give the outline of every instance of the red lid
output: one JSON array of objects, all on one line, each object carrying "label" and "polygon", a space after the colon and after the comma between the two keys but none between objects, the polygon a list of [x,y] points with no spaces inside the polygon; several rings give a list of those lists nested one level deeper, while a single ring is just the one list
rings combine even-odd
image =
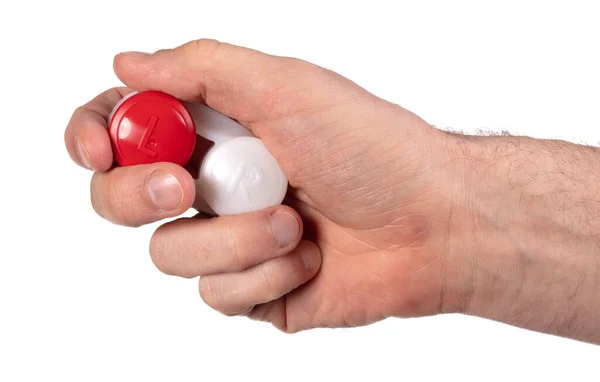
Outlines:
[{"label": "red lid", "polygon": [[145,91],[134,95],[124,100],[115,110],[109,125],[109,132],[116,160],[121,166],[125,166],[158,162],[171,162],[183,166],[189,161],[194,150],[196,139],[195,124],[190,114],[181,101],[170,95],[156,91]]}]

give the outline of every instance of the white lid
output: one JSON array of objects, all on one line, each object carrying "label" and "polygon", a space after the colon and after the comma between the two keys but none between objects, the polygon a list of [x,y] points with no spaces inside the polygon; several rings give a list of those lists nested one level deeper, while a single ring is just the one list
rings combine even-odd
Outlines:
[{"label": "white lid", "polygon": [[266,148],[260,139],[256,138],[250,131],[232,119],[202,104],[185,102],[185,106],[193,117],[197,134],[215,143],[204,158],[196,182],[196,199],[194,206],[203,211],[220,215],[230,215],[255,211],[282,203],[287,190],[288,182],[275,159]]},{"label": "white lid", "polygon": [[200,187],[199,193],[214,212],[219,215],[229,215],[250,212],[276,205],[281,204],[285,196],[288,184],[287,180],[274,158],[258,138],[245,136],[223,141],[212,148],[204,159],[199,174],[199,178],[196,182],[196,187]]}]

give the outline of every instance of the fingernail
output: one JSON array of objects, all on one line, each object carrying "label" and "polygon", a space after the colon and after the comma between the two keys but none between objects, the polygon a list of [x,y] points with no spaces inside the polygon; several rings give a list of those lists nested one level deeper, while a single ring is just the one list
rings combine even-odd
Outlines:
[{"label": "fingernail", "polygon": [[131,51],[127,52],[122,52],[121,54],[137,60],[143,59],[149,56],[149,53],[136,51]]},{"label": "fingernail", "polygon": [[90,158],[89,154],[83,143],[79,137],[77,137],[76,140],[76,147],[77,153],[82,164],[85,168],[90,169],[91,169]]},{"label": "fingernail", "polygon": [[312,271],[320,266],[320,256],[318,252],[314,250],[311,251],[307,251],[307,252],[303,254],[302,258],[304,262],[306,270],[308,271]]},{"label": "fingernail", "polygon": [[281,247],[286,247],[293,243],[297,238],[299,230],[299,224],[296,218],[291,214],[285,211],[278,211],[270,216],[271,227],[277,243]]},{"label": "fingernail", "polygon": [[156,207],[160,210],[168,211],[176,208],[181,204],[183,197],[183,188],[176,177],[164,171],[159,171],[152,175],[148,182],[148,193],[151,200]]}]

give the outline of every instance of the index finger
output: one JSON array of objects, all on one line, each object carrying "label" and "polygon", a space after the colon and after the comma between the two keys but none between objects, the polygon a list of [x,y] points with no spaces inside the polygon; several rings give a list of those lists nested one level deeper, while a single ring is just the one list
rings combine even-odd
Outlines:
[{"label": "index finger", "polygon": [[90,101],[75,110],[65,130],[64,139],[67,150],[72,160],[77,164],[87,169],[99,172],[104,172],[110,169],[113,163],[113,154],[110,139],[108,133],[108,118],[114,106],[124,97],[134,90],[126,87],[115,87],[100,94]]}]

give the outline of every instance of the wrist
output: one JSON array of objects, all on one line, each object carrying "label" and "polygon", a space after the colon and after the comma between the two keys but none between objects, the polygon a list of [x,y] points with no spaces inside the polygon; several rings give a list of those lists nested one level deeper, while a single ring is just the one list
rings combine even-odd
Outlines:
[{"label": "wrist", "polygon": [[450,309],[468,314],[492,319],[528,329],[592,341],[598,341],[600,298],[597,292],[596,275],[600,276],[600,200],[597,186],[600,166],[600,155],[597,150],[564,142],[544,141],[518,137],[471,137],[448,135],[447,140],[450,168],[453,178],[452,206],[447,247],[452,271],[456,278],[452,289],[456,291]]}]

